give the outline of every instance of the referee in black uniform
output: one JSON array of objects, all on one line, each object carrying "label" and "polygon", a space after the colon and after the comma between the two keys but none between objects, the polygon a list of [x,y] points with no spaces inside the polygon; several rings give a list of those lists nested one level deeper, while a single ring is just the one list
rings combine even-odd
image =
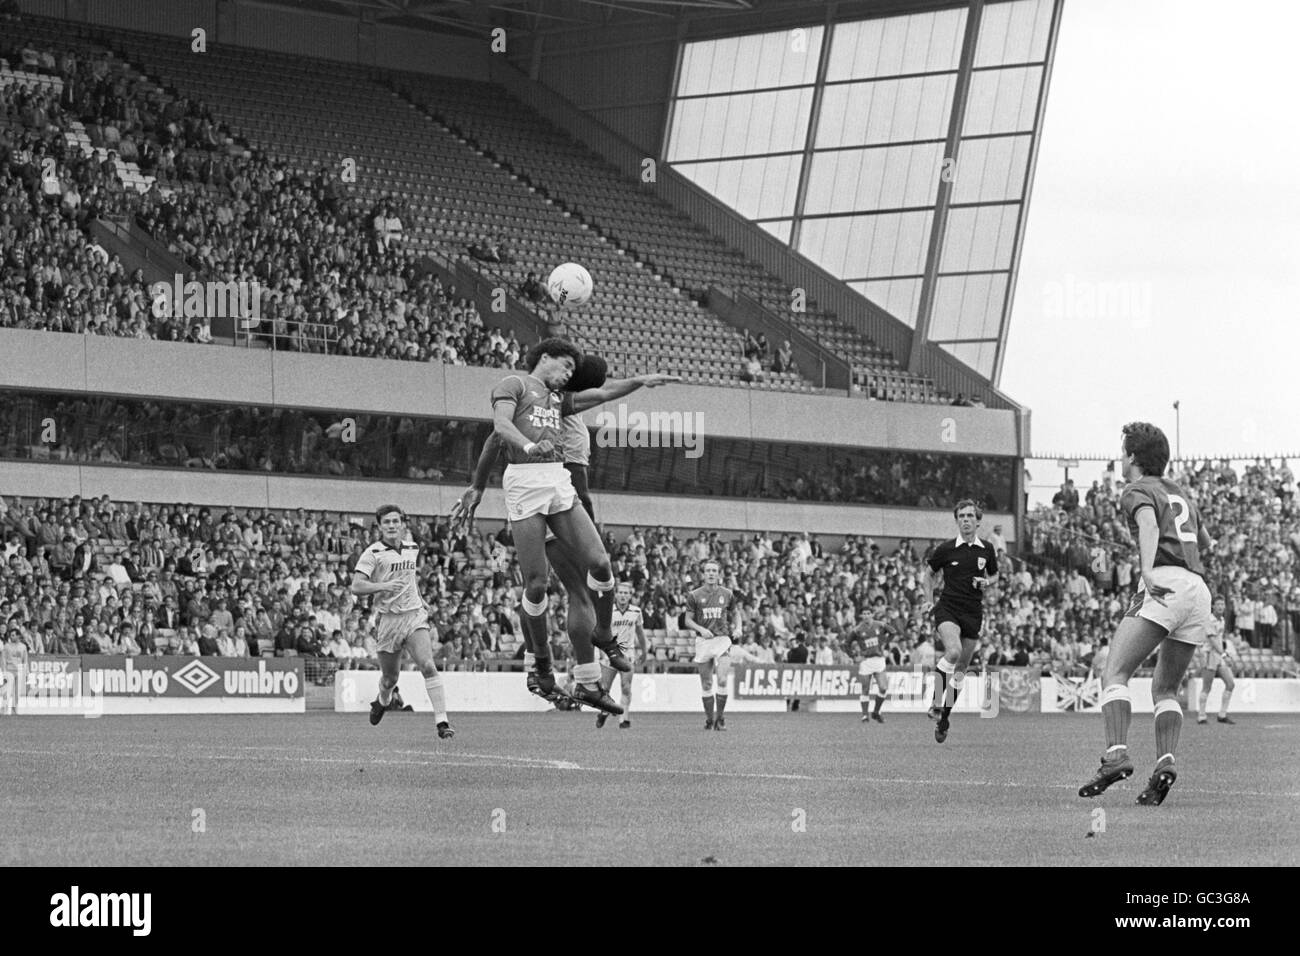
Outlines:
[{"label": "referee in black uniform", "polygon": [[995,584],[998,568],[995,551],[991,545],[977,536],[976,532],[983,515],[982,509],[973,500],[963,499],[953,508],[959,535],[953,540],[945,540],[935,547],[927,562],[923,594],[931,595],[941,578],[944,587],[933,612],[943,653],[936,665],[934,697],[929,716],[938,718],[935,733],[936,742],[942,743],[946,740],[952,707],[961,690],[967,666],[979,645],[984,597]]}]

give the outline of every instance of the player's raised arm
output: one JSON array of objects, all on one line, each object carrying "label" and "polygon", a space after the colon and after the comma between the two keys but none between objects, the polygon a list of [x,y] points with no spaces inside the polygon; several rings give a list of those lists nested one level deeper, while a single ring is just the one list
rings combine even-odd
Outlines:
[{"label": "player's raised arm", "polygon": [[599,388],[587,389],[573,394],[573,410],[579,412],[627,395],[642,387],[650,388],[681,381],[680,376],[660,373],[653,373],[626,379],[620,379],[609,381]]},{"label": "player's raised arm", "polygon": [[488,478],[500,454],[502,446],[502,440],[495,430],[488,437],[483,446],[472,477],[471,487],[481,492],[486,488]]},{"label": "player's raised arm", "polygon": [[480,502],[490,474],[500,454],[502,447],[502,438],[493,430],[485,442],[475,467],[470,486],[460,497],[452,509],[449,519],[453,527],[458,527],[472,520]]}]

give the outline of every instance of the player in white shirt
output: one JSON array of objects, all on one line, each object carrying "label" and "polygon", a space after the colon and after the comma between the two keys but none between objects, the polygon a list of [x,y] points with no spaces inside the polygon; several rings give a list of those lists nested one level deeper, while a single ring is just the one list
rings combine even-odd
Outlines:
[{"label": "player in white shirt", "polygon": [[404,514],[397,505],[385,505],[376,512],[382,538],[364,550],[355,567],[351,590],[356,595],[373,595],[377,618],[376,641],[381,674],[378,698],[371,704],[370,723],[377,726],[393,698],[398,680],[402,651],[406,650],[425,677],[426,690],[434,709],[438,736],[444,739],[454,737],[454,731],[447,718],[443,680],[434,662],[428,622],[429,610],[419,592],[417,570],[420,549],[408,535]]},{"label": "player in white shirt", "polygon": [[[633,663],[645,655],[647,646],[643,626],[643,616],[639,607],[631,603],[633,589],[631,583],[623,582],[616,587],[612,627],[614,638],[626,658]],[[604,660],[602,666],[601,687],[607,693],[612,687],[615,673],[621,676],[621,702],[623,712],[619,725],[620,729],[630,728],[629,712],[631,704],[633,675],[631,671],[621,672],[612,667]],[[603,711],[597,714],[596,727],[602,729],[609,715]]]},{"label": "player in white shirt", "polygon": [[1212,604],[1212,622],[1207,629],[1207,641],[1198,648],[1196,670],[1200,671],[1201,680],[1197,724],[1207,724],[1206,710],[1209,694],[1216,675],[1225,683],[1217,719],[1219,723],[1230,724],[1235,723],[1227,714],[1231,696],[1235,685],[1235,678],[1228,659],[1237,655],[1230,638],[1224,632],[1224,616],[1226,605],[1224,597],[1216,596]]}]

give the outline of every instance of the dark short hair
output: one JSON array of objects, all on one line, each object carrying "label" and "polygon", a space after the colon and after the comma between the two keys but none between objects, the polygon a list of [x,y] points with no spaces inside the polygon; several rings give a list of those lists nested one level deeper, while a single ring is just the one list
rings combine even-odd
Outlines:
[{"label": "dark short hair", "polygon": [[583,355],[577,365],[573,374],[564,387],[564,391],[571,391],[575,392],[593,388],[601,388],[605,383],[608,376],[608,368],[606,360],[598,355],[588,353]]},{"label": "dark short hair", "polygon": [[382,521],[383,518],[390,514],[397,513],[405,520],[405,513],[400,507],[394,504],[385,504],[378,509],[375,513],[377,521]]},{"label": "dark short hair", "polygon": [[973,499],[966,498],[958,501],[953,510],[954,518],[956,518],[961,510],[965,508],[973,508],[976,514],[977,520],[982,519],[983,515],[982,507]]},{"label": "dark short hair", "polygon": [[1144,475],[1163,477],[1167,468],[1170,455],[1169,444],[1166,436],[1161,429],[1152,424],[1144,422],[1132,422],[1123,427],[1123,448],[1126,453],[1133,455],[1135,463],[1142,471]]},{"label": "dark short hair", "polygon": [[582,353],[570,340],[560,337],[548,337],[540,341],[529,349],[524,358],[524,367],[526,371],[531,372],[535,369],[542,356],[547,355],[558,357],[569,356],[573,361],[576,369],[582,359]]}]

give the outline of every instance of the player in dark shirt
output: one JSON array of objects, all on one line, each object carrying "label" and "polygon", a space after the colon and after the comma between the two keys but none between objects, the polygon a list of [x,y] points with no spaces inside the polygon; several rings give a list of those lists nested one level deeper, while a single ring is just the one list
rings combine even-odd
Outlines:
[{"label": "player in dark shirt", "polygon": [[929,713],[938,719],[935,731],[936,742],[943,743],[948,735],[951,711],[963,684],[966,669],[979,645],[983,600],[995,584],[998,572],[997,557],[992,545],[980,539],[976,533],[984,512],[975,501],[966,498],[955,505],[954,514],[959,532],[955,540],[941,542],[935,547],[927,562],[923,594],[931,595],[938,577],[942,578],[943,590],[933,609],[938,635],[933,705]]},{"label": "player in dark shirt", "polygon": [[[719,583],[721,575],[719,563],[711,560],[702,564],[705,585],[687,592],[685,625],[696,634],[694,662],[698,663],[702,689],[702,704],[706,715],[705,730],[724,731],[726,727],[724,714],[727,701],[727,684],[731,673],[733,637],[739,636],[739,619],[734,615],[735,597],[733,592]],[[717,692],[713,692],[716,668]]]},{"label": "player in dark shirt", "polygon": [[[544,524],[544,565],[554,567],[569,597],[568,632],[580,668],[588,665],[582,658],[590,646],[604,651],[614,669],[630,671],[632,665],[623,657],[607,628],[603,633],[599,624],[601,596],[584,570],[580,550]],[[568,416],[645,387],[653,387],[679,379],[675,376],[657,374],[607,381],[604,360],[592,355],[583,355],[562,388],[566,394],[562,401],[562,423]],[[528,690],[551,701],[565,695],[559,691],[550,672],[550,650],[546,635],[544,611],[531,617],[524,606],[521,611]],[[466,523],[473,517],[494,464],[509,445],[496,430],[486,440],[471,485],[454,507],[451,518],[454,524]],[[587,672],[578,675],[575,667],[577,698],[605,712],[621,713],[597,681],[596,688],[585,687]],[[511,521],[516,540],[529,530],[524,521]],[[552,514],[547,519],[548,524],[558,516]],[[572,506],[563,514],[574,514]],[[532,618],[540,618],[540,629]],[[523,603],[528,604],[526,588]]]},{"label": "player in dark shirt", "polygon": [[1142,586],[1116,630],[1102,677],[1102,705],[1107,749],[1095,776],[1078,791],[1081,797],[1094,797],[1135,771],[1126,744],[1132,709],[1128,683],[1133,673],[1154,651],[1159,650],[1151,687],[1154,706],[1157,764],[1137,802],[1143,805],[1160,805],[1175,780],[1174,755],[1183,719],[1176,693],[1198,646],[1206,641],[1212,623],[1211,600],[1201,556],[1213,543],[1194,503],[1179,485],[1163,477],[1170,457],[1168,439],[1160,429],[1148,423],[1131,423],[1123,427],[1122,454],[1126,484],[1120,506],[1139,551]]},{"label": "player in dark shirt", "polygon": [[[863,724],[872,719],[879,723],[884,722],[880,714],[883,703],[888,694],[888,678],[885,651],[889,641],[899,636],[898,630],[884,619],[867,617],[852,630],[851,635],[860,641],[864,656],[859,664],[859,675],[862,685],[860,697]],[[878,597],[878,611],[883,613],[884,600]],[[871,697],[875,697],[874,710],[869,710]]]}]

